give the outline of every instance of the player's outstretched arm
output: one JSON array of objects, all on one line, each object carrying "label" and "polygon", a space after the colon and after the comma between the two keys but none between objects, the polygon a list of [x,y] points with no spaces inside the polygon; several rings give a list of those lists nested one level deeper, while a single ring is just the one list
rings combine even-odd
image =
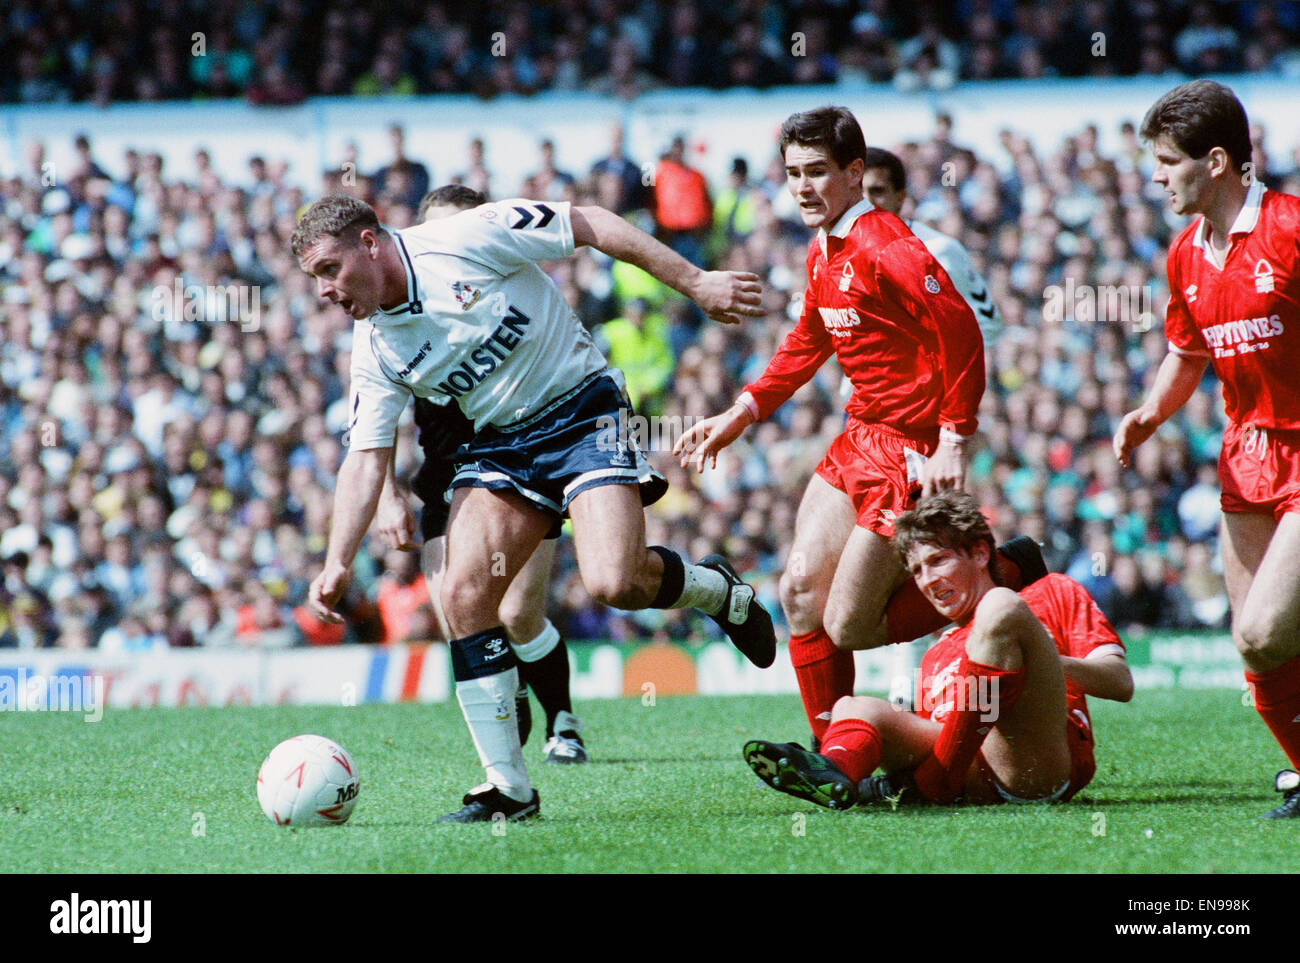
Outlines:
[{"label": "player's outstretched arm", "polygon": [[1148,397],[1140,407],[1124,415],[1113,439],[1113,450],[1119,462],[1127,468],[1132,451],[1150,437],[1162,423],[1185,404],[1197,387],[1209,361],[1208,357],[1197,355],[1186,355],[1171,351],[1162,362]]},{"label": "player's outstretched arm", "polygon": [[344,460],[337,478],[330,534],[323,571],[312,581],[308,591],[308,605],[321,621],[340,625],[344,619],[335,609],[347,586],[352,562],[375,513],[392,448],[350,450]]},{"label": "player's outstretched arm", "polygon": [[762,316],[761,285],[758,275],[746,272],[704,271],[614,213],[598,206],[571,208],[571,219],[575,246],[588,245],[614,258],[635,265],[694,301],[710,318],[725,323],[738,323],[745,317]]},{"label": "player's outstretched arm", "polygon": [[1078,685],[1086,695],[1119,702],[1129,702],[1134,694],[1134,685],[1130,669],[1124,655],[1117,652],[1106,652],[1083,658],[1061,656],[1063,671],[1066,679]]},{"label": "player's outstretched arm", "polygon": [[395,457],[389,457],[374,522],[377,532],[387,548],[405,551],[415,551],[418,547],[415,542],[416,526],[415,518],[407,499],[397,488],[395,476]]},{"label": "player's outstretched arm", "polygon": [[744,405],[737,403],[725,412],[696,423],[677,439],[672,452],[679,457],[683,469],[693,461],[696,472],[703,472],[707,460],[709,467],[716,467],[717,453],[736,440],[748,425],[754,422],[754,415]]}]

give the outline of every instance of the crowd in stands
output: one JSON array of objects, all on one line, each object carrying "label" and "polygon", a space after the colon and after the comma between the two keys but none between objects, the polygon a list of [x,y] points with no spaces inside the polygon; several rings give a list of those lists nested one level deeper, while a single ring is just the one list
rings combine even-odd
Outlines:
[{"label": "crowd in stands", "polygon": [[484,96],[582,90],[629,98],[662,87],[764,87],[789,84],[892,82],[902,90],[943,89],[965,79],[1188,74],[1243,71],[1300,75],[1300,4],[1259,2],[1072,0],[964,0],[958,3],[894,0],[792,0],[783,4],[751,0],[559,0],[549,3],[464,4],[445,2],[261,0],[117,0],[100,4],[59,0],[11,0],[0,13],[0,58],[12,65],[0,81],[0,103],[159,101],[245,98],[254,104],[287,104],[318,95],[396,96],[456,92]]},{"label": "crowd in stands", "polygon": [[[223,182],[199,154],[195,179],[173,177],[157,154],[128,150],[121,158],[98,157],[90,140],[78,139],[79,169],[53,186],[43,176],[44,147],[31,143],[22,169],[0,187],[0,645],[139,651],[168,646],[284,645],[431,638],[434,631],[414,554],[385,552],[373,537],[359,555],[344,628],[318,623],[300,604],[321,560],[346,417],[350,320],[319,300],[288,249],[296,214],[319,192],[351,189],[371,202],[392,228],[411,224],[419,191],[444,175],[407,156],[401,129],[393,129],[391,163],[350,185],[253,157],[242,180]],[[1163,355],[1164,249],[1181,225],[1149,178],[1149,156],[1126,126],[1122,151],[1105,157],[1087,127],[1044,154],[1010,131],[1000,139],[1006,166],[953,143],[947,118],[940,116],[930,137],[894,147],[906,165],[916,216],[963,241],[991,288],[1006,323],[986,344],[988,381],[969,481],[1001,540],[1021,532],[1042,541],[1050,568],[1080,578],[1119,627],[1223,627],[1228,610],[1217,551],[1218,487],[1214,468],[1223,422],[1218,385],[1210,375],[1193,398],[1121,471],[1109,447],[1118,420],[1145,392]],[[627,157],[617,130],[608,155],[588,171],[563,171],[552,145],[540,144],[537,171],[522,184],[496,184],[481,142],[473,147],[460,179],[490,183],[495,196],[549,197],[617,209],[700,263],[759,273],[765,289],[767,317],[735,326],[720,326],[642,273],[588,250],[545,267],[627,377],[645,424],[640,438],[672,485],[648,514],[648,539],[695,557],[721,550],[749,575],[778,619],[777,586],[806,478],[844,421],[841,379],[832,361],[768,422],[753,427],[703,476],[682,470],[667,451],[684,425],[723,410],[760,371],[799,313],[808,238],[785,187],[780,159],[753,173],[738,159],[725,183],[710,184],[692,168],[681,144],[664,144],[652,190],[635,174],[647,158]],[[594,606],[584,591],[565,537],[550,598],[550,616],[569,638],[701,638],[717,630],[690,612],[621,613]],[[1275,145],[1256,127],[1254,167],[1267,185],[1300,194],[1300,145]],[[416,467],[410,426],[399,437],[399,479]]]}]

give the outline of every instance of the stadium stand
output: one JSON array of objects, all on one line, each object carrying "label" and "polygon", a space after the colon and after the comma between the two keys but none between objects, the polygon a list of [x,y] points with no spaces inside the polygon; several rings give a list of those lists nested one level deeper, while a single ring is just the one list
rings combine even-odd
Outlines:
[{"label": "stadium stand", "polygon": [[[287,249],[297,211],[325,189],[356,190],[394,227],[409,223],[415,158],[343,182],[337,171],[299,182],[280,159],[248,156],[242,177],[224,176],[196,156],[196,177],[172,175],[160,154],[142,146],[108,158],[86,137],[76,144],[77,168],[50,184],[39,141],[0,185],[0,646],[149,650],[172,646],[281,646],[428,637],[407,571],[374,541],[359,556],[345,631],[319,625],[299,607],[321,555],[346,415],[348,319],[320,304]],[[592,83],[627,97],[656,86],[866,80],[931,86],[963,79],[1234,68],[1283,74],[1297,69],[1297,4],[961,4],[925,31],[922,8],[882,2],[786,9],[755,3],[680,5],[578,3],[462,13],[450,4],[310,8],[304,4],[166,3],[109,42],[94,18],[142,5],[17,4],[5,10],[0,48],[18,68],[0,89],[6,103],[217,98],[295,84],[300,93],[564,90]],[[1024,532],[1043,542],[1050,567],[1082,580],[1117,626],[1224,627],[1227,607],[1217,560],[1215,458],[1224,418],[1213,381],[1120,474],[1108,443],[1120,416],[1149,382],[1162,355],[1163,251],[1175,229],[1131,128],[1109,152],[1087,126],[1046,150],[1008,130],[995,154],[954,143],[942,119],[930,137],[885,145],[904,158],[918,218],[961,240],[990,284],[1007,326],[988,350],[989,381],[970,481],[1000,540]],[[780,163],[708,184],[715,222],[692,236],[712,264],[762,275],[769,315],[737,329],[705,324],[679,299],[587,252],[551,268],[578,315],[639,369],[640,407],[670,427],[721,409],[756,375],[798,313],[807,234],[786,204]],[[720,548],[753,579],[771,612],[803,483],[842,417],[838,375],[829,368],[718,461],[724,471],[692,477],[658,451],[672,490],[648,515],[648,539],[697,558]],[[534,193],[652,216],[654,193],[638,191],[635,174],[660,158],[628,155],[619,139],[602,166],[562,176],[544,163],[531,184],[495,177],[479,146],[458,168],[498,197]],[[581,586],[569,542],[561,540],[551,615],[569,639],[701,638],[714,630],[685,611],[612,612],[592,606]],[[1255,168],[1267,185],[1300,194],[1300,143],[1270,143],[1259,129]],[[800,29],[825,47],[814,76],[780,73],[780,39]],[[1071,59],[1077,33],[1096,23],[1127,45],[1116,58]],[[691,58],[686,40],[733,16],[723,58]],[[177,52],[194,28],[222,55],[201,68]],[[525,52],[500,65],[478,55],[498,28]],[[358,38],[341,57],[331,48],[342,24]]]}]

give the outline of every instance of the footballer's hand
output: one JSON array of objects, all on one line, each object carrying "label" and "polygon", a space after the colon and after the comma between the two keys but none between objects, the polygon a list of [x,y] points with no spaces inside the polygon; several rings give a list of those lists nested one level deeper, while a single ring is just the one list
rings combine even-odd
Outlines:
[{"label": "footballer's hand", "polygon": [[377,508],[374,524],[382,542],[387,548],[405,551],[415,551],[418,547],[415,541],[416,529],[416,522],[414,514],[405,498],[387,495],[388,489],[386,485]]},{"label": "footballer's hand", "polygon": [[1118,461],[1125,467],[1129,466],[1132,451],[1152,436],[1158,427],[1158,422],[1148,416],[1143,409],[1139,408],[1126,414],[1121,421],[1113,439],[1113,450]]},{"label": "footballer's hand", "polygon": [[307,595],[308,607],[320,621],[330,624],[342,624],[345,618],[335,609],[346,590],[351,575],[347,568],[327,562],[325,568],[310,584]]},{"label": "footballer's hand", "polygon": [[927,459],[922,475],[922,497],[928,496],[936,492],[949,489],[963,490],[965,485],[966,467],[966,459],[963,446],[941,441],[935,453]]},{"label": "footballer's hand", "polygon": [[762,306],[762,287],[758,275],[746,272],[718,271],[705,271],[700,274],[692,289],[692,298],[711,319],[728,324],[740,323],[745,317],[761,317],[764,313]]},{"label": "footballer's hand", "polygon": [[686,469],[693,461],[696,472],[703,472],[707,461],[709,467],[716,467],[717,453],[737,439],[747,426],[753,421],[753,417],[744,406],[737,404],[722,414],[705,419],[693,425],[689,430],[679,437],[672,452],[679,457],[681,466]]}]

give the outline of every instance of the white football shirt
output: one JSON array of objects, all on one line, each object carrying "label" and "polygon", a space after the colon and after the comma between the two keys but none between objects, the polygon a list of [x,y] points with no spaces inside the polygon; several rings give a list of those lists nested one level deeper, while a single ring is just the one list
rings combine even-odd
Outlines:
[{"label": "white football shirt", "polygon": [[407,271],[407,302],[354,323],[351,365],[351,419],[348,444],[354,451],[391,446],[401,413],[413,393],[441,404],[456,403],[479,431],[488,426],[507,428],[528,418],[606,370],[622,381],[617,369],[612,370],[552,280],[534,262],[571,256],[574,247],[569,203],[510,198],[391,233]]},{"label": "white football shirt", "polygon": [[974,312],[987,346],[995,341],[1002,328],[1003,320],[992,298],[987,284],[975,269],[968,253],[959,241],[918,220],[911,220],[906,225],[922,242],[949,275],[958,291]]}]

